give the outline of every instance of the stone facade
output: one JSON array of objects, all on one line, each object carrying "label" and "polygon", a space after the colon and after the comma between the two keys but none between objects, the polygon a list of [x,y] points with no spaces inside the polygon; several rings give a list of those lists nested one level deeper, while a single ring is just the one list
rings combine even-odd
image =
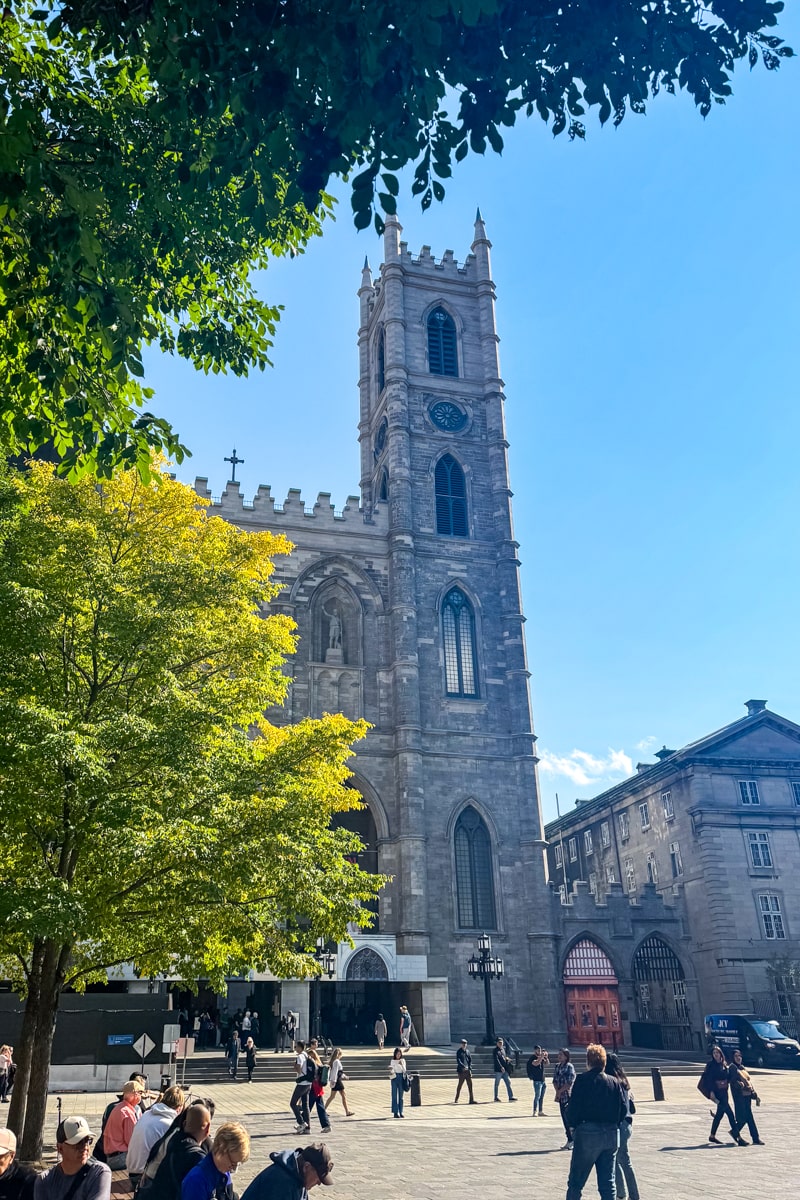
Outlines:
[{"label": "stone facade", "polygon": [[[332,710],[366,718],[373,726],[355,761],[354,784],[370,808],[378,869],[394,877],[380,898],[378,931],[355,939],[382,959],[389,982],[408,984],[428,1043],[483,1033],[483,990],[468,978],[466,966],[480,932],[490,932],[506,973],[493,989],[497,1027],[519,1038],[561,1039],[565,1019],[557,977],[558,954],[552,891],[547,884],[518,573],[517,545],[513,534],[490,249],[480,214],[470,256],[460,265],[449,250],[437,261],[426,247],[412,257],[395,218],[386,221],[385,260],[375,280],[365,264],[359,292],[361,499],[350,497],[340,514],[323,492],[308,509],[296,491],[280,506],[263,486],[250,504],[230,482],[211,510],[245,529],[284,532],[297,548],[277,566],[284,590],[274,608],[293,617],[300,637],[289,701],[273,720],[294,720]],[[443,363],[429,361],[435,319],[447,325]],[[444,456],[456,474],[453,496],[440,498]],[[444,533],[442,504],[459,508],[451,529]],[[337,978],[347,981],[349,950],[342,946]],[[292,985],[292,1005],[304,1010],[303,985]],[[208,496],[207,480],[197,480],[197,491]]]},{"label": "stone facade", "polygon": [[[567,902],[562,911],[568,913],[578,895],[594,887],[599,899],[623,889],[636,898],[644,889],[674,904],[689,936],[675,947],[689,981],[696,980],[697,1000],[687,1002],[693,1028],[701,1029],[704,1013],[758,1013],[764,1017],[793,1018],[793,1005],[780,981],[783,966],[800,961],[800,726],[767,710],[762,701],[748,701],[746,717],[678,751],[661,750],[655,763],[640,764],[636,775],[588,802],[577,802],[575,810],[547,825],[549,875]],[[642,1017],[643,998],[634,988],[633,1007]]]}]

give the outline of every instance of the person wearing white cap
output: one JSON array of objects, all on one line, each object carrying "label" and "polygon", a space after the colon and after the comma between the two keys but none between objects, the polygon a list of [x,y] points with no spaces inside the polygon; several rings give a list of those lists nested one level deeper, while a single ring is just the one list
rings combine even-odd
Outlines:
[{"label": "person wearing white cap", "polygon": [[30,1168],[19,1163],[16,1158],[17,1139],[13,1131],[3,1127],[0,1131],[0,1200],[32,1200],[36,1173]]},{"label": "person wearing white cap", "polygon": [[59,1123],[56,1134],[56,1142],[61,1161],[36,1179],[33,1200],[110,1200],[112,1173],[107,1164],[99,1162],[89,1155],[94,1136],[83,1116],[74,1116],[65,1119]]}]

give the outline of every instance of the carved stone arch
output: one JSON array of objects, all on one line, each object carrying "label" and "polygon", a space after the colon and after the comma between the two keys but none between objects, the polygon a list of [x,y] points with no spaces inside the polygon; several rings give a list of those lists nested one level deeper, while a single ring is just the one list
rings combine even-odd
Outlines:
[{"label": "carved stone arch", "polygon": [[461,806],[453,824],[453,831],[450,844],[453,868],[453,890],[455,926],[458,930],[474,929],[495,930],[501,928],[500,913],[499,875],[497,857],[497,843],[488,824],[475,803],[466,803]]},{"label": "carved stone arch", "polygon": [[447,579],[440,588],[435,598],[435,612],[439,613],[446,595],[455,587],[461,590],[468,600],[476,615],[483,610],[480,598],[473,590],[470,584],[462,577],[455,576]]},{"label": "carved stone arch", "polygon": [[613,950],[606,940],[587,930],[583,930],[571,938],[565,949],[561,959],[560,972],[561,979],[564,980],[564,973],[571,955],[583,943],[590,943],[598,949],[611,965],[613,974],[618,983],[622,975]]},{"label": "carved stone arch", "polygon": [[494,850],[500,843],[500,834],[490,810],[475,797],[469,796],[458,802],[452,809],[447,823],[446,834],[448,842],[452,842],[455,829],[458,819],[467,808],[475,809],[486,825]]},{"label": "carved stone arch", "polygon": [[672,939],[658,929],[653,929],[639,940],[631,956],[631,978],[636,979],[640,977],[637,971],[637,955],[640,963],[644,959],[649,948],[648,943],[660,942],[667,953],[663,955],[663,966],[667,965],[667,958],[672,958],[676,965],[676,979],[692,979],[691,972],[686,970],[686,965]]},{"label": "carved stone arch", "polygon": [[346,981],[388,981],[390,977],[388,967],[383,957],[373,947],[363,947],[351,956],[346,964],[345,977]]},{"label": "carved stone arch", "polygon": [[427,304],[421,313],[420,322],[423,330],[427,331],[428,318],[435,309],[441,308],[447,312],[454,322],[459,342],[459,350],[464,331],[464,320],[457,306],[447,297],[440,295]]},{"label": "carved stone arch", "polygon": [[371,811],[376,827],[379,840],[387,840],[390,836],[390,828],[386,810],[375,788],[360,774],[356,770],[347,782],[347,786],[358,792]]},{"label": "carved stone arch", "polygon": [[312,648],[312,661],[345,665],[360,666],[363,660],[363,606],[360,598],[347,580],[340,575],[332,575],[320,582],[312,594],[310,604]]},{"label": "carved stone arch", "polygon": [[429,479],[433,481],[435,477],[436,467],[439,461],[448,454],[456,460],[464,473],[469,486],[472,474],[471,465],[463,458],[464,445],[462,444],[448,442],[446,445],[438,447],[435,453],[429,458],[427,471]]},{"label": "carved stone arch", "polygon": [[300,573],[290,589],[288,603],[292,605],[300,604],[308,600],[310,594],[321,583],[330,578],[341,578],[352,588],[363,604],[371,604],[378,615],[382,615],[384,610],[383,597],[372,579],[355,563],[351,560],[339,555],[327,555],[311,563]]}]

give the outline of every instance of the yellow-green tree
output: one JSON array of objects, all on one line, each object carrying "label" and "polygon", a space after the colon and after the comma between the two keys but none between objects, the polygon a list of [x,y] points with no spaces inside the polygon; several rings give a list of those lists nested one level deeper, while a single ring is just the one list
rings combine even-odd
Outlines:
[{"label": "yellow-green tree", "polygon": [[193,492],[157,468],[148,483],[131,470],[103,481],[59,479],[51,466],[33,462],[28,471],[0,476],[0,909],[0,970],[18,980],[26,1001],[10,1124],[22,1137],[21,1155],[32,1158],[40,1152],[53,1033],[61,990],[105,977],[107,966],[131,960],[144,975],[163,971],[221,982],[225,975],[266,964],[283,976],[312,971],[315,938],[341,939],[348,923],[369,921],[363,902],[373,898],[383,880],[364,873],[346,857],[360,846],[353,834],[330,828],[332,814],[353,806],[353,792],[344,787],[351,744],[366,728],[336,715],[279,728],[265,721],[264,712],[283,698],[289,681],[283,666],[294,645],[290,620],[263,612],[275,592],[272,557],[291,550],[281,537],[243,532],[209,514]]}]

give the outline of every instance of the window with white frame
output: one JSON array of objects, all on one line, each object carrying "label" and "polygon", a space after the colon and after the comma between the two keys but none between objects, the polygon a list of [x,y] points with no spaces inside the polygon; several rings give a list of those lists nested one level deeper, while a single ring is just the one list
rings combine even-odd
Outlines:
[{"label": "window with white frame", "polygon": [[738,783],[741,803],[746,806],[759,806],[760,800],[757,782],[752,780],[739,780]]},{"label": "window with white frame", "polygon": [[677,878],[683,875],[683,868],[679,843],[676,841],[671,843],[669,847],[670,853],[670,859],[673,878]]},{"label": "window with white frame", "polygon": [[671,791],[664,791],[661,796],[665,820],[670,821],[674,819],[674,809],[671,795]]},{"label": "window with white frame", "polygon": [[597,876],[596,872],[589,872],[589,885],[590,893],[595,896],[597,895]]},{"label": "window with white frame", "polygon": [[641,828],[644,831],[648,830],[650,827],[649,802],[645,801],[639,805]]},{"label": "window with white frame", "polygon": [[605,848],[609,846],[610,842],[610,831],[608,822],[602,822],[600,828],[600,838],[602,847]]},{"label": "window with white frame", "polygon": [[633,893],[636,889],[636,880],[634,864],[632,859],[626,859],[624,864],[625,868],[626,882],[626,888],[629,893]]},{"label": "window with white frame", "polygon": [[786,936],[779,896],[772,894],[758,894],[758,901],[764,934],[766,940],[784,940]]},{"label": "window with white frame", "polygon": [[627,812],[619,813],[618,821],[619,825],[620,837],[622,841],[627,841],[630,835],[629,824],[629,817]]},{"label": "window with white frame", "polygon": [[646,862],[647,880],[649,884],[657,884],[658,878],[657,864],[654,852],[648,852]]},{"label": "window with white frame", "polygon": [[685,980],[673,981],[673,995],[677,1019],[680,1021],[688,1021],[689,1017],[686,993],[686,984]]},{"label": "window with white frame", "polygon": [[563,851],[561,843],[556,843],[554,849],[554,859],[556,868],[561,868],[563,865]]},{"label": "window with white frame", "polygon": [[593,846],[592,831],[588,829],[584,831],[584,839],[585,853],[589,855],[593,854]]},{"label": "window with white frame", "polygon": [[800,806],[800,781],[793,781],[791,785],[793,794],[794,801],[796,805]]},{"label": "window with white frame", "polygon": [[577,861],[577,842],[575,838],[570,838],[568,843],[569,857],[570,862],[574,862]]},{"label": "window with white frame", "polygon": [[616,880],[615,866],[611,865],[606,867],[606,882],[610,884],[618,882]]},{"label": "window with white frame", "polygon": [[773,864],[768,832],[748,832],[747,837],[752,868],[771,868]]}]

